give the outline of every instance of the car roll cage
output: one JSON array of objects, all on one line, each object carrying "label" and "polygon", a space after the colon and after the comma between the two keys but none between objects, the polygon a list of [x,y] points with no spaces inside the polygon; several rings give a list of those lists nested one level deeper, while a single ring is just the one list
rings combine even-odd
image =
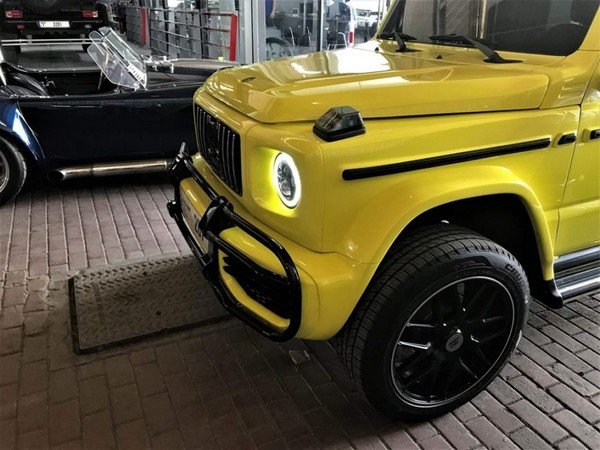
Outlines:
[{"label": "car roll cage", "polygon": [[[168,171],[170,180],[174,188],[174,199],[167,204],[168,210],[180,229],[186,241],[199,261],[204,275],[226,310],[241,319],[266,337],[279,342],[288,340],[296,336],[301,320],[302,298],[301,284],[298,271],[290,255],[281,244],[234,212],[234,207],[225,197],[218,194],[194,166],[190,155],[182,145],[182,149],[172,163]],[[281,295],[280,302],[288,302],[289,324],[285,331],[278,332],[252,314],[234,297],[222,280],[219,272],[219,251],[224,254],[237,265],[247,271],[254,281],[266,289],[279,286],[276,293]],[[184,221],[181,206],[180,182],[191,176],[211,200],[209,205],[200,221],[195,225],[198,232],[209,241],[208,253],[204,253]],[[259,265],[239,250],[218,236],[222,231],[236,226],[256,240],[275,255],[285,271],[285,276],[274,273]],[[235,273],[227,271],[227,265],[224,269],[235,278]],[[269,309],[268,305],[258,302]]]}]

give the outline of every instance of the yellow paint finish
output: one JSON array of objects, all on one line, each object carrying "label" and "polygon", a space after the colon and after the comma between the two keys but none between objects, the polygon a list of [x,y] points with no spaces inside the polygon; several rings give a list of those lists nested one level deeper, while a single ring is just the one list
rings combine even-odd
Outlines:
[{"label": "yellow paint finish", "polygon": [[[354,308],[354,302],[348,299],[359,299],[377,266],[357,262],[338,254],[312,252],[254,220],[238,201],[230,199],[237,214],[248,220],[282,244],[286,249],[296,264],[302,285],[302,322],[297,336],[309,339],[328,339],[338,331]],[[238,228],[232,228],[221,233],[220,237],[233,245],[261,266],[283,275],[282,267],[271,252]],[[222,269],[222,259],[220,259],[220,275],[226,286],[239,302],[256,316],[278,330],[285,328],[289,322],[269,311],[246,295],[236,281]],[[182,181],[180,186],[181,194],[186,196],[200,215],[204,213],[209,203],[208,197],[192,179],[188,178]],[[226,194],[225,188],[219,183],[212,184],[219,194]],[[201,160],[198,165],[203,168]]]},{"label": "yellow paint finish", "polygon": [[598,65],[595,75],[590,83],[581,108],[581,119],[578,134],[578,138],[573,157],[564,197],[560,211],[560,223],[556,243],[555,254],[560,255],[594,246],[600,245],[600,139],[590,140],[590,131],[600,129],[600,65]]},{"label": "yellow paint finish", "polygon": [[[501,52],[502,56],[523,61],[515,64],[487,64],[476,49],[411,43],[419,52],[397,53],[392,41],[373,41],[355,48],[282,59],[218,72],[196,94],[193,101],[241,134],[244,196],[238,196],[220,181],[199,156],[193,163],[215,190],[231,201],[239,214],[286,247],[298,268],[302,282],[303,318],[298,336],[320,340],[334,335],[348,318],[393,242],[416,217],[434,208],[454,201],[498,194],[514,196],[522,202],[530,216],[536,236],[544,279],[553,279],[553,259],[566,252],[597,244],[599,201],[598,160],[600,140],[586,142],[585,132],[600,127],[600,76],[597,71],[600,55],[600,14],[597,15],[581,48],[568,57]],[[342,180],[343,170],[415,161],[528,142],[547,138],[552,144],[546,148],[354,181]],[[366,134],[330,144],[319,139],[312,132],[314,120],[333,106],[353,105],[365,118]],[[291,156],[298,166],[303,188],[300,204],[293,210],[285,207],[276,194],[272,176],[273,160],[281,150]],[[230,242],[265,267],[282,270],[265,249],[235,229],[225,234]],[[249,309],[279,330],[284,324],[245,300]],[[577,143],[557,146],[559,136],[577,131]],[[188,195],[200,189],[187,179],[181,185]],[[227,284],[242,298],[232,279]]]}]

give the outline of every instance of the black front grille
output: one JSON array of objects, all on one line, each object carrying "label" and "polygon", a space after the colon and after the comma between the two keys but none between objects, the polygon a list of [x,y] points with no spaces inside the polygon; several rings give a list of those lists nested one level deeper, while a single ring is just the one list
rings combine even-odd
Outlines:
[{"label": "black front grille", "polygon": [[196,135],[198,146],[200,153],[210,166],[217,176],[239,195],[242,195],[241,147],[240,142],[240,136],[225,124],[214,117],[196,104],[194,111],[196,127]]}]

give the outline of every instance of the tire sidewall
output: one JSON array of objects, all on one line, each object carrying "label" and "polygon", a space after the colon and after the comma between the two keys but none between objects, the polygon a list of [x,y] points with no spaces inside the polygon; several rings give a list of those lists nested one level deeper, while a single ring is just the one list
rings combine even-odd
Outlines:
[{"label": "tire sidewall", "polygon": [[5,188],[0,191],[0,205],[2,205],[10,200],[19,193],[24,184],[26,175],[26,168],[24,160],[20,154],[18,154],[11,144],[7,143],[4,139],[0,138],[0,151],[7,161],[9,170],[9,179]]},{"label": "tire sidewall", "polygon": [[[435,264],[422,270],[396,287],[390,296],[393,300],[386,303],[380,312],[374,327],[366,342],[362,372],[364,376],[364,382],[370,386],[380,386],[379,389],[370,389],[366,392],[369,399],[391,415],[398,416],[401,410],[403,418],[431,417],[453,410],[479,393],[496,377],[516,347],[526,320],[529,303],[529,293],[525,275],[521,267],[506,256],[490,252],[473,252],[468,254],[455,255],[453,259]],[[405,324],[416,310],[431,296],[441,289],[462,279],[478,276],[491,278],[501,283],[509,292],[513,301],[515,315],[509,341],[499,358],[489,372],[465,392],[450,402],[431,408],[413,405],[398,395],[391,374],[391,360],[397,340]]]}]

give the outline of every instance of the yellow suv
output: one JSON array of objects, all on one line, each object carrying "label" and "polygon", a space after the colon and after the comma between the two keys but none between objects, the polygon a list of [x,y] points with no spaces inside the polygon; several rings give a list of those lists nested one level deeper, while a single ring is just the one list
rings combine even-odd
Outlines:
[{"label": "yellow suv", "polygon": [[417,418],[442,414],[471,399],[495,377],[518,344],[531,297],[558,309],[565,299],[600,286],[600,17],[597,0],[472,0],[468,1],[398,0],[393,3],[374,40],[354,47],[277,60],[219,71],[194,95],[198,153],[182,150],[170,169],[176,197],[168,206],[223,305],[268,338],[282,341],[295,337],[320,340],[333,338],[347,372],[376,407],[390,416]]}]

